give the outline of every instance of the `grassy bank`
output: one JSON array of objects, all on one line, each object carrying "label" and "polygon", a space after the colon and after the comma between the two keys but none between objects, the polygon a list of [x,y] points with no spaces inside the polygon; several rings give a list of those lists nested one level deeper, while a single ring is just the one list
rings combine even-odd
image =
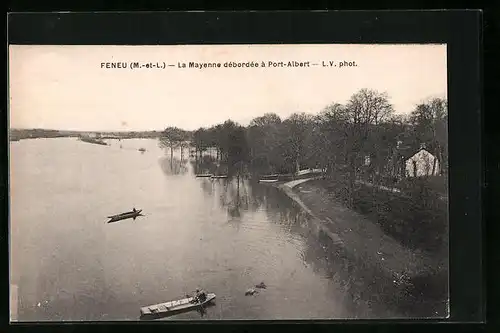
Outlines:
[{"label": "grassy bank", "polygon": [[372,221],[380,226],[383,231],[410,249],[417,249],[431,253],[438,253],[445,250],[448,244],[448,209],[447,200],[443,198],[443,193],[425,180],[416,180],[400,186],[401,193],[397,193],[362,184],[356,184],[350,196],[344,183],[325,181],[318,185],[325,186],[329,194],[346,206],[350,204],[352,209],[362,214]]},{"label": "grassy bank", "polygon": [[[365,267],[370,278],[362,284],[370,284],[374,281],[385,286],[381,293],[378,286],[373,292],[384,301],[400,308],[405,313],[419,312],[426,316],[445,316],[447,312],[448,292],[448,258],[445,243],[446,235],[440,234],[443,241],[432,250],[428,245],[425,251],[404,245],[401,239],[410,240],[415,235],[404,235],[404,231],[413,228],[402,225],[399,237],[394,237],[381,226],[403,224],[410,219],[416,221],[418,217],[416,212],[413,217],[401,207],[397,211],[401,216],[397,222],[389,220],[391,213],[387,212],[379,213],[385,217],[384,221],[374,223],[373,215],[360,213],[361,209],[351,210],[339,201],[338,187],[326,180],[312,180],[297,185],[291,189],[286,186],[280,186],[295,201],[320,225],[327,229],[326,235],[332,244],[342,244],[342,253],[351,258],[357,267]],[[423,231],[418,231],[421,236],[420,247],[433,242],[425,239]],[[370,200],[371,188],[360,187],[356,190],[365,189],[365,202]],[[389,204],[402,207],[402,202],[393,197]],[[380,204],[381,196],[371,197],[371,200]],[[336,249],[330,254],[337,257],[340,252]],[[360,197],[358,191],[357,204],[359,208]],[[372,203],[372,207],[381,208]],[[420,207],[425,207],[421,202]],[[329,237],[333,233],[335,237]],[[437,223],[446,224],[442,221]]]}]

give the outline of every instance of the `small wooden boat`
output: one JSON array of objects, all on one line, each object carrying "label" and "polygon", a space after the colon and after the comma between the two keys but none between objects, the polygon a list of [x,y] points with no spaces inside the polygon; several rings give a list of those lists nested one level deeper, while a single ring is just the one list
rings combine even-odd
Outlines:
[{"label": "small wooden boat", "polygon": [[278,180],[281,181],[287,181],[292,180],[294,179],[294,175],[292,174],[279,174],[278,176]]},{"label": "small wooden boat", "polygon": [[279,174],[271,174],[269,175],[264,175],[260,176],[259,183],[274,183],[278,181]]},{"label": "small wooden boat", "polygon": [[259,183],[274,183],[278,182],[278,179],[261,179],[260,178]]},{"label": "small wooden boat", "polygon": [[197,174],[196,177],[199,178],[208,178],[214,176],[211,174]]},{"label": "small wooden boat", "polygon": [[272,174],[268,175],[263,175],[259,178],[264,179],[269,179],[276,178],[280,175],[278,174]]},{"label": "small wooden boat", "polygon": [[136,219],[136,217],[141,216],[145,216],[141,214],[142,210],[143,209],[139,210],[132,210],[132,211],[119,214],[107,217],[111,219],[107,222],[110,223],[115,222],[130,218]]},{"label": "small wooden boat", "polygon": [[172,315],[179,313],[198,309],[202,307],[215,300],[216,296],[214,293],[208,293],[205,301],[200,303],[194,301],[194,297],[188,297],[183,299],[147,306],[140,309],[141,318],[149,318],[162,317]]},{"label": "small wooden boat", "polygon": [[225,179],[229,177],[226,175],[212,175],[211,178],[216,179]]},{"label": "small wooden boat", "polygon": [[146,150],[145,148],[142,148],[138,149],[139,151],[144,153]]}]

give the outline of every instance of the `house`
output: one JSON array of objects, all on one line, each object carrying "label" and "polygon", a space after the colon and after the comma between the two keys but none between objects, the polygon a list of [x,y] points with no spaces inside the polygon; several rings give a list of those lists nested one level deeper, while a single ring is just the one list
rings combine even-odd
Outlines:
[{"label": "house", "polygon": [[405,161],[405,173],[406,177],[413,177],[432,176],[440,174],[440,166],[437,157],[432,154],[426,150],[425,147],[421,147],[419,151]]},{"label": "house", "polygon": [[397,145],[386,167],[386,173],[391,176],[400,179],[407,177],[417,177],[435,175],[439,175],[441,172],[441,166],[437,157],[431,153],[426,149],[426,145],[422,143],[418,149],[410,145],[403,145],[401,141],[398,141]]}]

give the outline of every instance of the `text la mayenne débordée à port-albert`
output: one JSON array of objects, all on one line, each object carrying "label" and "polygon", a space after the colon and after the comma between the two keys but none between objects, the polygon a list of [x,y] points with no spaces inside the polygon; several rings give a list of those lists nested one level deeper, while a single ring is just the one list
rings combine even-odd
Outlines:
[{"label": "text la mayenne d\u00e9bord\u00e9e \u00e0 port-albert", "polygon": [[143,68],[150,69],[164,69],[170,67],[174,67],[182,69],[191,68],[197,69],[214,68],[285,68],[308,67],[318,66],[323,67],[357,67],[356,61],[335,61],[329,60],[315,63],[308,61],[268,61],[254,62],[256,61],[242,62],[228,61],[223,63],[219,62],[196,62],[192,61],[188,62],[177,62],[177,64],[168,64],[164,62],[101,62],[99,66],[103,69],[139,69]]}]

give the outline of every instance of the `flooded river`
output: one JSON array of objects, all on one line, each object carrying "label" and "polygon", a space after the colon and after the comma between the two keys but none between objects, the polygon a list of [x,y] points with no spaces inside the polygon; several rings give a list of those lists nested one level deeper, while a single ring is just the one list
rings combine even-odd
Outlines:
[{"label": "flooded river", "polygon": [[[358,265],[336,255],[332,245],[315,233],[306,216],[280,190],[268,185],[255,185],[246,180],[237,185],[236,180],[215,180],[195,178],[191,163],[178,163],[179,151],[173,164],[168,153],[159,148],[156,140],[110,140],[110,146],[102,146],[71,139],[36,139],[10,143],[11,201],[11,286],[18,291],[11,316],[18,320],[139,320],[139,307],[180,298],[200,287],[217,295],[216,304],[201,312],[184,313],[164,320],[237,319],[299,319],[374,318],[399,316],[398,308],[378,302],[380,289],[369,287],[375,279]],[[133,209],[143,209],[144,217],[107,224],[107,216]],[[245,296],[245,291],[263,281],[268,287],[253,296]]]}]

